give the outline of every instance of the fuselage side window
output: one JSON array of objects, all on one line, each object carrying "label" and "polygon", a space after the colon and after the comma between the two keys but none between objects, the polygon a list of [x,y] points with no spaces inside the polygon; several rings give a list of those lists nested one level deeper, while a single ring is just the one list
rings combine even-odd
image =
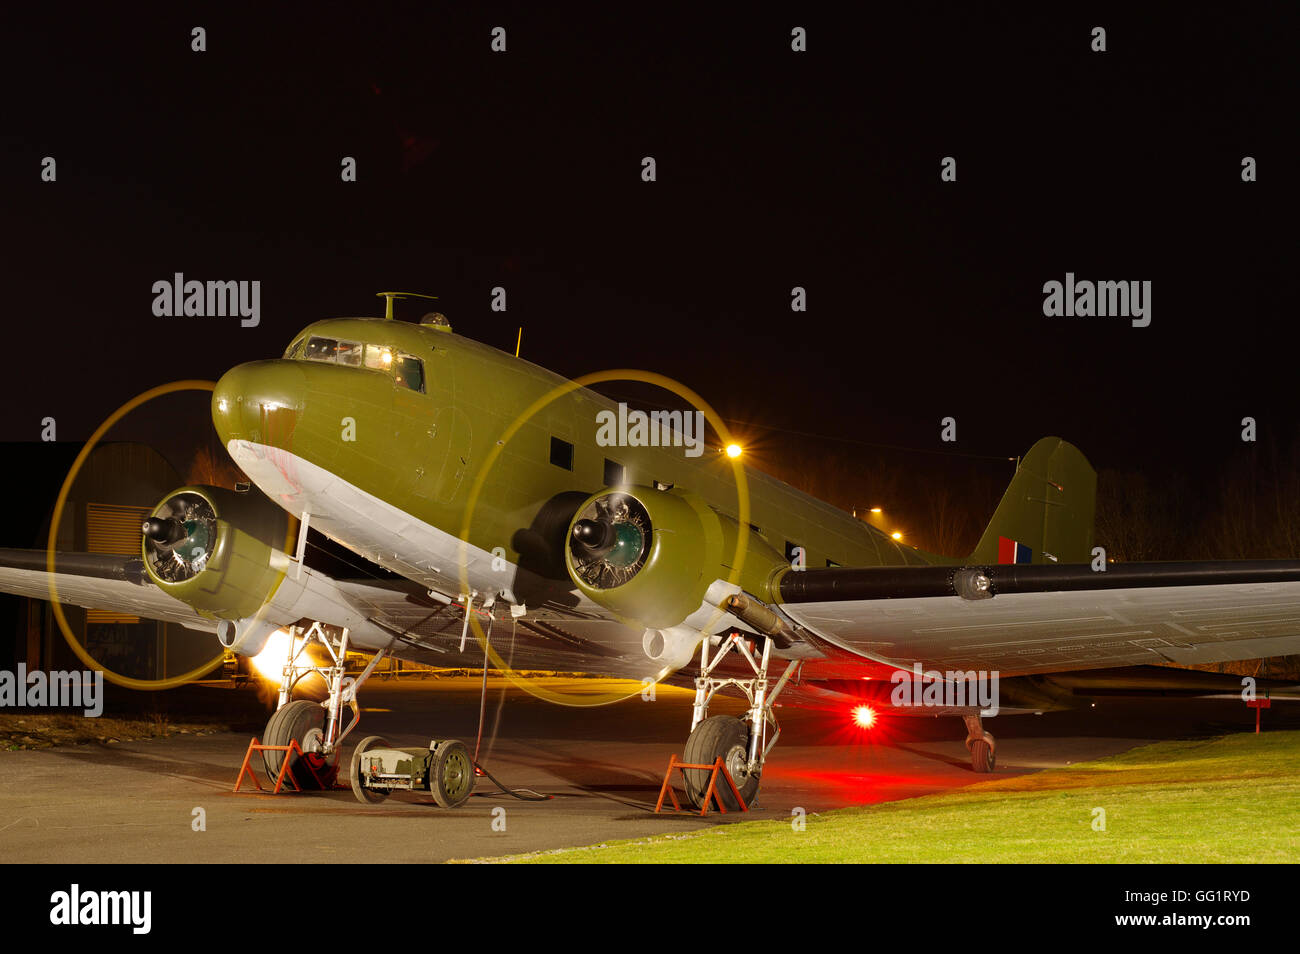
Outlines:
[{"label": "fuselage side window", "polygon": [[422,360],[411,355],[399,354],[395,360],[395,366],[396,380],[399,385],[420,393],[424,393],[424,368]]},{"label": "fuselage side window", "polygon": [[573,444],[560,438],[552,436],[550,440],[550,453],[549,458],[550,464],[572,471],[574,464],[574,448]]}]

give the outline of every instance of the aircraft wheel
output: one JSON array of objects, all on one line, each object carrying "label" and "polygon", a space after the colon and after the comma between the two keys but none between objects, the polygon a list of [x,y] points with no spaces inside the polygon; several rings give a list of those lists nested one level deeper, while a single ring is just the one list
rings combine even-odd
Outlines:
[{"label": "aircraft wheel", "polygon": [[981,739],[972,743],[971,750],[972,766],[975,773],[992,773],[995,768],[995,754],[988,741]]},{"label": "aircraft wheel", "polygon": [[391,792],[385,790],[378,790],[366,788],[361,784],[360,771],[362,755],[370,748],[388,748],[388,742],[379,736],[372,736],[364,739],[355,747],[351,760],[349,776],[352,790],[357,800],[367,804],[376,804],[385,800]]},{"label": "aircraft wheel", "polygon": [[[318,754],[311,751],[311,739],[320,737],[323,733],[325,710],[318,704],[303,699],[290,702],[275,712],[268,721],[262,741],[265,745],[288,745],[292,739],[296,739],[299,745],[313,762],[319,773],[326,765],[324,759]],[[306,790],[319,788],[315,776],[301,758],[293,755],[289,769],[300,788]],[[265,769],[273,782],[278,777],[285,753],[277,751],[263,751]]]},{"label": "aircraft wheel", "polygon": [[[733,716],[719,715],[703,720],[691,734],[684,749],[683,762],[709,765],[721,756],[747,806],[759,792],[760,772],[750,774],[746,771],[750,731],[747,723]],[[702,807],[711,772],[706,770],[683,770],[686,797],[697,809]],[[727,811],[739,811],[740,807],[725,780],[720,775],[714,787]]]},{"label": "aircraft wheel", "polygon": [[466,746],[457,740],[440,741],[433,754],[428,775],[428,783],[430,791],[439,806],[447,809],[459,807],[471,796],[475,785],[474,767]]}]

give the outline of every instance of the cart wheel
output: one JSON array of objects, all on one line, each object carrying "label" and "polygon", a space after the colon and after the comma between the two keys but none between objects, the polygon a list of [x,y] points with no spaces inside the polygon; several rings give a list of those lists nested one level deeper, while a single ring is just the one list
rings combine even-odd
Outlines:
[{"label": "cart wheel", "polygon": [[364,739],[356,746],[351,759],[349,776],[352,790],[357,800],[367,804],[376,804],[385,800],[391,792],[387,790],[379,790],[367,788],[363,785],[361,778],[361,757],[368,750],[372,748],[385,748],[389,746],[385,739],[378,736],[372,736]]},{"label": "cart wheel", "polygon": [[455,808],[464,803],[471,795],[475,784],[474,768],[466,746],[460,741],[448,740],[439,743],[433,753],[428,774],[429,789],[438,805],[443,808]]}]

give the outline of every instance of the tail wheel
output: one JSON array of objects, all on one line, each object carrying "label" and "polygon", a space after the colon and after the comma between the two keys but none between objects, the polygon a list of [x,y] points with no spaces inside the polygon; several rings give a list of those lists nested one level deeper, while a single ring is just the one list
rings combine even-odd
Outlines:
[{"label": "tail wheel", "polygon": [[[266,745],[289,745],[291,740],[296,740],[317,773],[323,775],[328,766],[323,756],[313,750],[323,734],[325,711],[319,704],[304,700],[295,700],[278,709],[268,721],[262,742]],[[290,760],[289,770],[297,784],[303,790],[320,788],[315,776],[303,759],[294,754]],[[278,777],[286,753],[268,750],[263,752],[264,765],[269,776],[273,780]]]},{"label": "tail wheel", "polygon": [[391,792],[385,790],[368,789],[362,785],[361,778],[361,758],[366,751],[372,748],[388,748],[388,742],[379,736],[372,736],[364,739],[356,746],[351,759],[349,776],[352,790],[357,800],[367,804],[376,804],[385,800]]},{"label": "tail wheel", "polygon": [[[746,805],[750,804],[758,792],[760,781],[759,770],[751,774],[747,771],[750,729],[747,723],[733,716],[719,715],[703,720],[691,734],[685,747],[683,761],[698,764],[712,764],[720,755]],[[683,769],[686,795],[691,804],[698,808],[702,807],[711,772],[704,770]],[[724,778],[718,777],[715,789],[723,805],[730,811],[741,809]]]},{"label": "tail wheel", "polygon": [[461,742],[454,740],[439,742],[433,753],[428,774],[428,783],[430,791],[439,806],[446,809],[455,808],[464,803],[471,795],[475,784],[474,767],[466,746]]},{"label": "tail wheel", "polygon": [[993,772],[995,768],[995,756],[994,751],[989,742],[983,739],[972,742],[971,749],[972,767],[975,772],[983,774]]}]

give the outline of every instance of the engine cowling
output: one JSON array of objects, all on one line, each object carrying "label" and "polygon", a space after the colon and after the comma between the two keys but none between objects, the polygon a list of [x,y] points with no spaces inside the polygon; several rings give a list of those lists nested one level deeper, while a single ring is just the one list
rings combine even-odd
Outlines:
[{"label": "engine cowling", "polygon": [[288,514],[255,489],[241,492],[199,485],[178,488],[161,501],[143,523],[142,555],[146,573],[161,590],[193,607],[202,615],[215,620],[242,620],[253,617],[275,595],[288,567]]},{"label": "engine cowling", "polygon": [[[603,490],[584,501],[571,522],[565,549],[566,569],[581,592],[625,621],[654,630],[673,630],[701,609],[709,586],[716,580],[727,580],[733,572],[738,526],[735,520],[712,509],[702,498],[689,493],[636,486]],[[752,532],[745,548],[739,587],[768,602],[771,598],[770,585],[774,576],[788,565],[783,557]],[[657,659],[647,644],[647,654]]]}]

